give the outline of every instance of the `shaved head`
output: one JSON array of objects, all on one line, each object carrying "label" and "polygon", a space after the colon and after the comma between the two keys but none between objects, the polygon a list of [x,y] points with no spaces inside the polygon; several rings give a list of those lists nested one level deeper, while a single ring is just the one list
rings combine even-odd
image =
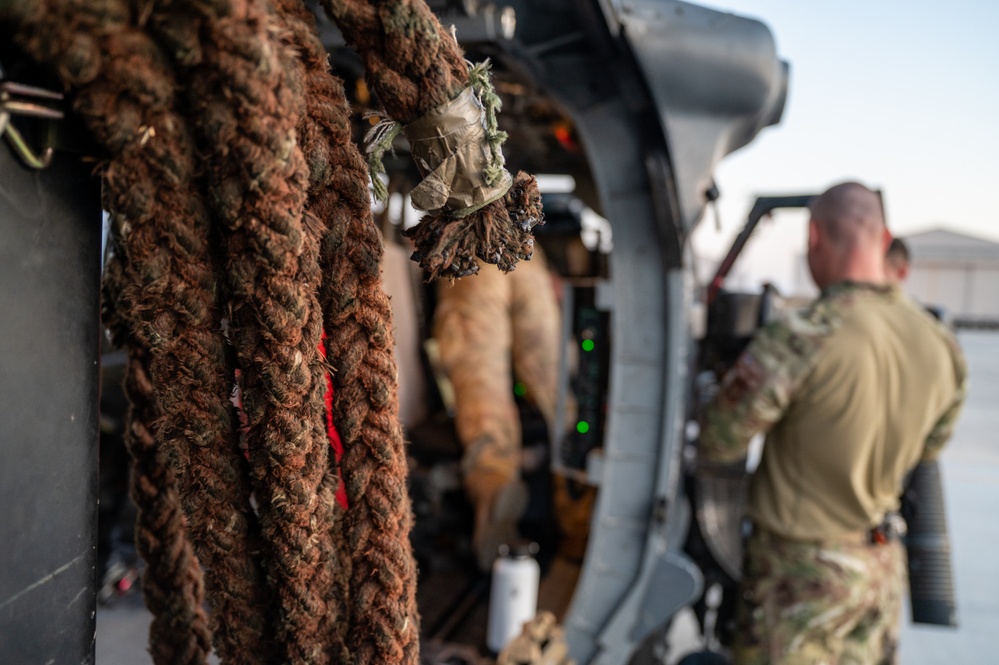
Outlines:
[{"label": "shaved head", "polygon": [[871,239],[878,242],[885,225],[880,196],[863,185],[855,182],[846,182],[833,187],[814,199],[810,206],[812,220],[819,224],[823,225],[834,241],[852,243]]},{"label": "shaved head", "polygon": [[846,280],[879,283],[884,281],[884,258],[890,237],[885,225],[881,198],[876,192],[857,182],[845,182],[832,187],[813,200],[810,205],[811,217],[809,229],[808,262],[815,283],[821,288]]}]

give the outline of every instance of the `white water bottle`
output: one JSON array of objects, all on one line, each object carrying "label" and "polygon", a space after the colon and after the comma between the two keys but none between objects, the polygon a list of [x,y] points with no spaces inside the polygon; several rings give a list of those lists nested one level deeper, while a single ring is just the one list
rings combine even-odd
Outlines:
[{"label": "white water bottle", "polygon": [[533,543],[529,547],[519,550],[512,554],[506,546],[501,547],[499,556],[493,564],[486,642],[487,647],[494,653],[500,652],[509,641],[521,633],[524,624],[534,618],[537,610],[537,599],[540,576],[540,567],[532,555],[537,552],[537,545]]}]

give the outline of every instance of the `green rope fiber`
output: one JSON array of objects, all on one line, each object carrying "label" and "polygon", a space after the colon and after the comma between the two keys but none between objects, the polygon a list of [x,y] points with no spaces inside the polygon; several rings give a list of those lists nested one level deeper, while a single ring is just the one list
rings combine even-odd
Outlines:
[{"label": "green rope fiber", "polygon": [[[365,138],[367,162],[375,200],[383,204],[388,198],[387,187],[381,176],[386,173],[383,159],[386,152],[392,150],[394,140],[402,130],[401,123],[383,116],[367,133]],[[370,112],[365,114],[365,118],[380,117],[380,113]]]},{"label": "green rope fiber", "polygon": [[486,138],[491,152],[491,159],[483,174],[487,184],[491,186],[500,181],[504,174],[505,159],[502,152],[501,147],[508,137],[507,133],[498,129],[497,113],[501,110],[502,102],[491,81],[490,74],[491,62],[487,59],[480,63],[469,63],[469,83],[484,109]]}]

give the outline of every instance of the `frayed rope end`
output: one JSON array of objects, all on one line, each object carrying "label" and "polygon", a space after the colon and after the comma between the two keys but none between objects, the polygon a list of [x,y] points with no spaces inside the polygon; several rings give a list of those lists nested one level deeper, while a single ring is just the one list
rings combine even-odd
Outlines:
[{"label": "frayed rope end", "polygon": [[541,198],[535,177],[521,171],[504,197],[464,217],[454,218],[438,213],[426,214],[419,224],[403,233],[414,241],[416,248],[412,258],[426,271],[428,281],[444,278],[452,280],[477,273],[479,268],[476,258],[496,266],[504,272],[512,271],[519,260],[530,260],[533,253],[534,241],[531,232],[534,226],[543,223]]}]

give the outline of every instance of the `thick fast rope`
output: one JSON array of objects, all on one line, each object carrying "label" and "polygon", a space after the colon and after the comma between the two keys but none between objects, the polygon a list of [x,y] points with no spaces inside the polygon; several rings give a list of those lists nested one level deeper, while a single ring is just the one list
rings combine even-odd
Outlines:
[{"label": "thick fast rope", "polygon": [[[220,327],[215,271],[210,250],[210,218],[200,196],[192,144],[186,121],[175,113],[173,74],[148,36],[132,28],[123,44],[133,45],[135,52],[124,50],[106,61],[118,92],[133,90],[135,98],[149,104],[145,120],[136,131],[137,140],[108,164],[105,174],[112,209],[122,211],[130,230],[122,238],[135,273],[127,301],[136,329],[145,332],[142,341],[150,350],[152,375],[163,414],[159,435],[178,460],[184,500],[199,557],[206,568],[213,611],[211,615],[216,649],[225,659],[242,662],[268,662],[266,615],[257,608],[267,606],[268,593],[253,553],[258,546],[244,464],[235,441],[228,395],[232,373]],[[100,123],[104,99],[91,108],[82,96],[78,111]],[[145,89],[152,83],[164,91],[156,98]],[[122,129],[113,117],[105,120],[117,133]]]},{"label": "thick fast rope", "polygon": [[[332,186],[335,172],[341,168],[338,151],[345,140],[349,143],[349,119],[336,94],[337,81],[329,70],[327,54],[319,39],[314,17],[299,0],[277,0],[275,6],[286,46],[298,58],[287,58],[286,70],[304,102],[298,126],[298,138],[309,172],[309,183],[304,225],[314,247],[319,249],[332,223],[347,223],[343,216],[333,217],[332,211],[340,207],[340,196]],[[321,617],[320,634],[325,641],[326,651],[333,663],[346,663],[350,661],[347,639],[349,628],[349,585],[351,562],[349,552],[342,546],[345,541],[343,511],[339,505],[334,504],[327,535],[336,549],[330,560],[331,587],[328,597],[328,611]],[[330,454],[328,471],[325,478],[332,492],[339,484],[340,477],[335,457]],[[321,271],[318,293],[322,310],[327,309],[321,298],[324,287],[339,280],[339,275]],[[326,439],[326,420],[316,423],[318,437]],[[316,376],[323,377],[325,386],[326,372],[319,367]],[[327,347],[327,357],[334,357]]]},{"label": "thick fast rope", "polygon": [[[150,376],[148,353],[133,346],[128,353],[124,388],[130,404],[125,442],[133,463],[129,480],[129,493],[136,507],[135,541],[138,553],[146,563],[146,572],[142,579],[143,598],[153,617],[149,630],[150,653],[155,664],[205,665],[210,647],[211,637],[203,606],[204,592],[200,567],[187,538],[186,520],[182,514],[175,474],[153,432],[159,413]],[[120,317],[125,268],[123,257],[113,255],[106,268],[104,308],[103,316],[118,346],[128,338],[128,324]]]},{"label": "thick fast rope", "polygon": [[[125,2],[39,2],[15,7],[28,13],[19,22],[18,39],[28,53],[52,66],[68,88],[77,92],[75,106],[97,140],[113,155],[105,170],[108,203],[125,218],[122,242],[130,276],[121,298],[134,335],[134,348],[149,354],[150,375],[166,379],[172,390],[156,392],[161,412],[156,438],[165,456],[187,465],[186,453],[209,451],[199,493],[184,492],[185,498],[202,499],[205,509],[191,527],[207,538],[196,538],[212,578],[222,578],[224,583],[210,585],[223,591],[212,619],[232,611],[234,624],[252,627],[260,613],[239,609],[261,602],[252,585],[254,564],[243,541],[247,496],[233,496],[240,486],[238,476],[224,458],[230,432],[225,388],[216,389],[225,370],[217,318],[212,311],[214,281],[206,248],[207,223],[189,186],[193,163],[185,122],[173,113],[173,77],[146,36],[129,25],[130,12]],[[160,609],[160,622],[173,626],[178,643],[186,639],[182,625]],[[256,640],[243,633],[235,641],[237,652],[253,653]],[[155,525],[161,517],[147,512],[140,519]],[[212,480],[210,470],[221,468],[223,477]],[[166,645],[168,636],[160,634],[154,642]],[[151,508],[167,510],[163,504]]]},{"label": "thick fast rope", "polygon": [[324,381],[318,349],[323,327],[316,295],[319,283],[318,240],[302,224],[309,175],[295,133],[302,110],[301,95],[289,78],[272,6],[263,1],[154,2],[180,35],[200,34],[198,57],[178,52],[176,62],[186,73],[188,98],[202,150],[208,157],[213,206],[221,229],[232,342],[241,368],[242,406],[248,421],[245,437],[263,537],[265,565],[279,604],[274,637],[281,647],[280,659],[289,662],[325,663],[329,658],[319,634],[332,584],[332,541],[321,532],[332,521],[333,500],[328,475],[328,443],[315,424],[322,422]]},{"label": "thick fast rope", "polygon": [[334,419],[346,450],[342,466],[348,494],[347,531],[352,570],[350,581],[351,614],[347,637],[353,663],[416,663],[419,627],[415,601],[416,572],[409,541],[411,515],[406,487],[406,465],[403,438],[398,422],[397,389],[391,335],[391,308],[379,282],[383,240],[371,214],[365,164],[351,137],[349,110],[341,81],[330,74],[324,49],[313,29],[314,18],[286,3],[283,7],[296,17],[297,42],[307,71],[307,113],[300,139],[311,172],[309,212],[327,224],[322,256],[323,275],[321,299],[326,317],[329,357],[334,360]]},{"label": "thick fast rope", "polygon": [[[364,62],[369,83],[391,118],[405,125],[454,99],[472,83],[468,66],[455,40],[440,24],[423,0],[323,0],[324,6]],[[416,245],[415,257],[431,279],[460,277],[478,272],[475,256],[506,271],[512,270],[519,260],[529,259],[534,249],[530,229],[542,220],[540,196],[534,177],[518,172],[506,196],[464,216],[455,218],[446,211],[429,212],[415,228],[406,232]]]},{"label": "thick fast rope", "polygon": [[[349,547],[352,555],[350,644],[355,663],[415,663],[418,655],[418,628],[415,604],[415,566],[408,538],[412,520],[406,488],[406,466],[402,432],[398,421],[397,384],[392,347],[390,304],[381,287],[379,272],[383,241],[370,213],[366,188],[358,190],[355,185],[345,203],[349,224],[334,224],[323,248],[324,270],[340,278],[323,290],[332,305],[326,310],[331,356],[336,359],[334,415],[346,450],[342,464],[349,503],[347,515]],[[356,149],[351,151],[350,169],[354,176],[365,173],[365,165]]]},{"label": "thick fast rope", "polygon": [[181,508],[176,478],[172,466],[163,459],[165,452],[158,445],[149,425],[156,417],[148,412],[155,407],[153,384],[149,372],[149,359],[138,352],[130,351],[126,371],[125,391],[132,405],[129,430],[126,434],[126,444],[133,461],[130,480],[130,495],[142,518],[137,520],[135,534],[136,548],[146,565],[142,583],[145,601],[153,616],[149,632],[149,643],[153,662],[159,665],[205,665],[211,646],[211,636],[203,607],[204,593],[201,570],[186,532],[186,521]]},{"label": "thick fast rope", "polygon": [[[173,482],[179,486],[190,533],[206,576],[214,645],[224,663],[416,663],[419,657],[414,562],[408,538],[412,520],[406,489],[406,464],[397,403],[389,303],[380,286],[381,236],[371,217],[365,161],[350,140],[349,114],[341,82],[331,76],[310,15],[294,0],[132,0],[49,0],[0,5],[0,19],[12,27],[26,53],[54,70],[75,99],[74,107],[109,157],[103,168],[109,210],[115,215],[120,255],[109,267],[106,303],[130,349],[129,392],[134,400],[135,452],[149,462],[137,479],[139,498],[150,500],[139,529],[151,527],[143,552],[149,557],[156,662],[203,662],[207,650],[198,563],[191,554]],[[468,87],[469,73],[459,49],[422,2],[391,0],[377,3],[331,2],[346,35],[356,34],[385,107],[403,123],[420,117]],[[418,229],[433,241],[419,250],[433,273],[452,276],[467,273],[476,255],[508,268],[531,252],[523,234],[539,216],[533,179],[520,175],[504,199],[460,220],[434,214]],[[335,393],[333,411],[346,450],[339,470],[331,459],[323,418],[326,368],[317,350],[324,325]],[[227,398],[239,367],[249,462],[244,460]],[[350,508],[342,516],[333,498],[339,471],[344,479]],[[227,353],[223,309],[233,352]],[[142,478],[157,478],[157,491]]]}]

